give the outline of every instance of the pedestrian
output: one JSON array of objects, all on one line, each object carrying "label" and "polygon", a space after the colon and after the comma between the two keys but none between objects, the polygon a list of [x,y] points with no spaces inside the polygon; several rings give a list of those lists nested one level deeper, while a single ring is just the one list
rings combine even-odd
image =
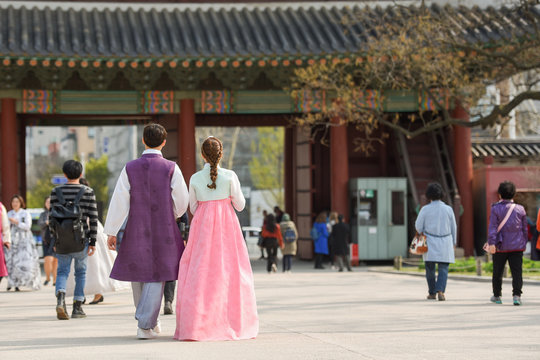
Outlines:
[{"label": "pedestrian", "polygon": [[108,245],[111,250],[116,250],[116,237],[127,217],[127,222],[122,241],[110,277],[117,280],[131,282],[136,310],[135,317],[138,322],[137,339],[154,339],[161,331],[161,326],[158,320],[166,281],[177,280],[179,262],[185,247],[175,219],[186,213],[188,202],[188,192],[182,173],[177,164],[164,158],[161,151],[166,143],[167,132],[161,124],[152,123],[145,126],[143,132],[143,140],[145,150],[140,158],[127,163],[123,169],[118,180],[110,203],[104,231],[108,235]]},{"label": "pedestrian", "polygon": [[10,223],[11,243],[11,248],[5,252],[8,275],[8,280],[7,291],[14,287],[16,291],[20,291],[20,287],[28,287],[38,291],[41,287],[39,257],[33,235],[31,231],[32,220],[30,213],[25,210],[25,202],[21,195],[14,195],[11,199],[11,209],[7,214]]},{"label": "pedestrian", "polygon": [[282,217],[284,213],[280,208],[280,207],[276,205],[274,208],[274,212],[275,218],[277,224],[281,223],[282,219]]},{"label": "pedestrian", "polygon": [[328,231],[326,223],[326,212],[321,212],[317,217],[312,229],[312,237],[314,241],[315,265],[315,269],[324,269],[323,264],[323,256],[329,254],[328,243]]},{"label": "pedestrian", "polygon": [[[67,312],[65,300],[66,294],[66,285],[71,269],[71,263],[74,262],[75,287],[73,299],[72,318],[85,318],[86,315],[82,308],[82,304],[85,299],[84,292],[87,267],[87,257],[94,255],[98,224],[98,216],[96,199],[93,189],[79,183],[83,168],[80,162],[73,160],[68,160],[63,165],[62,170],[68,182],[53,189],[50,196],[51,212],[49,219],[49,226],[55,241],[54,247],[58,261],[57,275],[55,292],[57,299],[56,311],[58,320],[66,320],[70,318]],[[70,213],[81,215],[76,218],[67,218],[63,216]]]},{"label": "pedestrian", "polygon": [[40,226],[43,250],[44,264],[44,270],[46,277],[45,281],[43,285],[48,285],[52,276],[53,282],[53,286],[57,285],[56,284],[58,261],[54,252],[54,239],[51,235],[49,227],[50,205],[50,196],[47,196],[44,202],[44,211],[40,215],[38,222],[39,227]]},{"label": "pedestrian", "polygon": [[[104,293],[123,290],[129,288],[129,283],[118,281],[109,277],[111,271],[116,257],[116,252],[108,251],[107,241],[107,237],[103,230],[103,225],[98,221],[98,225],[96,237],[95,252],[87,261],[87,273],[84,290],[85,294],[94,294],[94,299],[88,303],[92,305],[98,304],[104,301]],[[72,272],[70,272],[66,286],[66,296],[71,296],[74,292],[75,284],[75,280]],[[79,179],[80,184],[90,187],[90,185],[84,177]]]},{"label": "pedestrian", "polygon": [[266,218],[266,222],[262,230],[261,234],[263,239],[263,243],[267,253],[267,270],[269,274],[272,272],[277,272],[277,251],[278,247],[283,249],[283,240],[280,225],[276,223],[276,220],[274,214],[268,214]]},{"label": "pedestrian", "polygon": [[526,212],[523,206],[514,203],[513,199],[516,192],[515,185],[511,182],[505,181],[499,184],[498,191],[500,201],[492,205],[491,210],[488,232],[488,240],[489,252],[493,254],[493,266],[492,281],[493,295],[490,300],[495,303],[502,304],[502,283],[504,268],[508,260],[512,276],[512,283],[513,305],[521,305],[522,284],[523,286],[522,273],[523,253],[526,248],[528,231],[527,226]]},{"label": "pedestrian", "polygon": [[7,211],[3,204],[0,201],[0,283],[4,276],[5,277],[8,276],[7,266],[6,265],[4,251],[4,246],[8,250],[11,245],[10,223],[7,215]]},{"label": "pedestrian", "polygon": [[240,224],[234,209],[241,212],[246,204],[237,175],[232,171],[218,166],[223,154],[223,146],[220,140],[214,137],[209,137],[202,144],[201,151],[205,166],[190,178],[190,210],[193,215],[186,250],[180,262],[180,269],[178,275],[178,297],[176,307],[176,324],[175,339],[200,341],[249,339],[257,337],[259,325],[254,288],[253,275],[247,249]]},{"label": "pedestrian", "polygon": [[[455,257],[454,250],[457,238],[456,222],[453,209],[441,200],[444,195],[442,187],[439,183],[430,183],[427,187],[425,195],[429,203],[421,208],[415,223],[416,232],[425,234],[427,241],[428,249],[427,253],[423,254],[423,259],[425,263],[426,278],[428,286],[428,294],[427,299],[431,300],[438,299],[440,302],[445,300],[445,294],[449,264],[455,262]],[[435,268],[437,265],[437,278],[435,275]]]},{"label": "pedestrian", "polygon": [[[165,283],[164,292],[164,315],[173,315],[173,304],[176,285],[176,280],[172,280]],[[188,221],[189,223],[187,212],[177,219],[177,224],[180,230],[182,237],[184,240],[184,245],[186,245],[189,234],[189,226]]]},{"label": "pedestrian", "polygon": [[259,237],[257,245],[258,245],[261,251],[261,256],[258,260],[265,259],[264,251],[264,247],[262,234],[262,230],[264,227],[266,222],[266,218],[268,214],[269,213],[265,210],[264,209],[262,213],[263,217],[263,223],[261,227],[261,232],[259,233]]},{"label": "pedestrian", "polygon": [[291,272],[292,258],[296,255],[297,249],[297,244],[298,234],[297,229],[294,223],[290,218],[289,214],[285,213],[284,212],[280,226],[284,247],[282,248],[283,260],[283,272]]},{"label": "pedestrian", "polygon": [[350,230],[349,225],[343,221],[344,217],[340,213],[337,217],[337,222],[332,227],[332,231],[329,237],[329,244],[337,260],[339,272],[343,272],[343,264],[345,263],[348,271],[352,271],[350,264],[349,255],[349,250],[351,241],[350,238]]},{"label": "pedestrian", "polygon": [[332,243],[330,240],[330,238],[332,231],[333,226],[338,223],[338,213],[335,211],[333,211],[329,213],[327,221],[327,228],[329,236],[328,247],[329,257],[331,268],[332,270],[336,270],[335,261],[336,254],[334,253]]}]

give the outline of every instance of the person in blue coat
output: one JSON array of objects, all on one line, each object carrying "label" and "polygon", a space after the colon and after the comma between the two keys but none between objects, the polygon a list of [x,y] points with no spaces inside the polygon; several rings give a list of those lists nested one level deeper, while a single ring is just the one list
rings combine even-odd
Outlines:
[{"label": "person in blue coat", "polygon": [[322,264],[323,256],[329,254],[328,241],[329,234],[326,223],[326,214],[327,213],[323,212],[318,215],[314,224],[313,229],[317,232],[317,236],[313,239],[314,241],[315,265],[315,269],[324,269]]},{"label": "person in blue coat", "polygon": [[[433,300],[437,298],[440,302],[445,300],[445,292],[448,275],[449,264],[455,262],[454,250],[457,240],[457,229],[455,217],[453,209],[441,200],[444,194],[440,183],[430,183],[427,188],[425,194],[430,203],[421,208],[415,224],[416,231],[425,235],[427,240],[428,250],[423,256],[425,264],[426,278],[428,285],[428,294],[427,299]],[[436,278],[435,274],[435,266],[438,265],[438,273]]]}]

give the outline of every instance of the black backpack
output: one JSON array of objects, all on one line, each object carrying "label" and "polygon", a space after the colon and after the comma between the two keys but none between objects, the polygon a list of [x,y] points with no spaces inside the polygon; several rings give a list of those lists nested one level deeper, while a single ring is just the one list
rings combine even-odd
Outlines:
[{"label": "black backpack", "polygon": [[68,254],[82,251],[85,247],[85,235],[82,217],[82,212],[79,203],[86,190],[84,185],[79,191],[73,202],[65,200],[61,188],[56,188],[56,194],[59,202],[51,207],[49,226],[55,238],[55,249],[57,254]]}]

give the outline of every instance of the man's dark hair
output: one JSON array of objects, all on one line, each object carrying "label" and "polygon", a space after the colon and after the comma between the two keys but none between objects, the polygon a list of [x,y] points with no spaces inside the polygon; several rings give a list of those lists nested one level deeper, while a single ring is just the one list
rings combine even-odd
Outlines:
[{"label": "man's dark hair", "polygon": [[428,200],[441,200],[443,197],[444,193],[442,187],[439,183],[434,182],[429,184],[426,190],[425,195]]},{"label": "man's dark hair", "polygon": [[143,137],[144,143],[151,148],[155,148],[161,145],[167,136],[167,132],[165,128],[161,125],[156,123],[152,123],[144,126]]},{"label": "man's dark hair", "polygon": [[83,169],[82,165],[80,162],[73,160],[67,160],[63,165],[62,170],[69,180],[72,180],[77,179],[81,176]]},{"label": "man's dark hair", "polygon": [[514,184],[509,181],[505,181],[501,183],[500,184],[498,188],[498,193],[500,194],[501,198],[505,200],[512,200],[516,192],[516,188]]}]

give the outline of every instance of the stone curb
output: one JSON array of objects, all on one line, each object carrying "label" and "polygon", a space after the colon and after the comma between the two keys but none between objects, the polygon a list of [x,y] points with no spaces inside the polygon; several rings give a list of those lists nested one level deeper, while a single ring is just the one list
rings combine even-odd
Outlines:
[{"label": "stone curb", "polygon": [[[449,273],[448,279],[453,280],[463,281],[480,282],[491,282],[493,278],[486,276],[476,276],[458,275]],[[425,273],[416,273],[402,272],[394,270],[386,270],[370,268],[367,272],[381,273],[403,275],[417,276],[421,277],[425,277]],[[523,279],[523,285],[533,285],[540,286],[540,280]],[[511,278],[505,278],[502,283],[511,284],[512,280]]]}]

